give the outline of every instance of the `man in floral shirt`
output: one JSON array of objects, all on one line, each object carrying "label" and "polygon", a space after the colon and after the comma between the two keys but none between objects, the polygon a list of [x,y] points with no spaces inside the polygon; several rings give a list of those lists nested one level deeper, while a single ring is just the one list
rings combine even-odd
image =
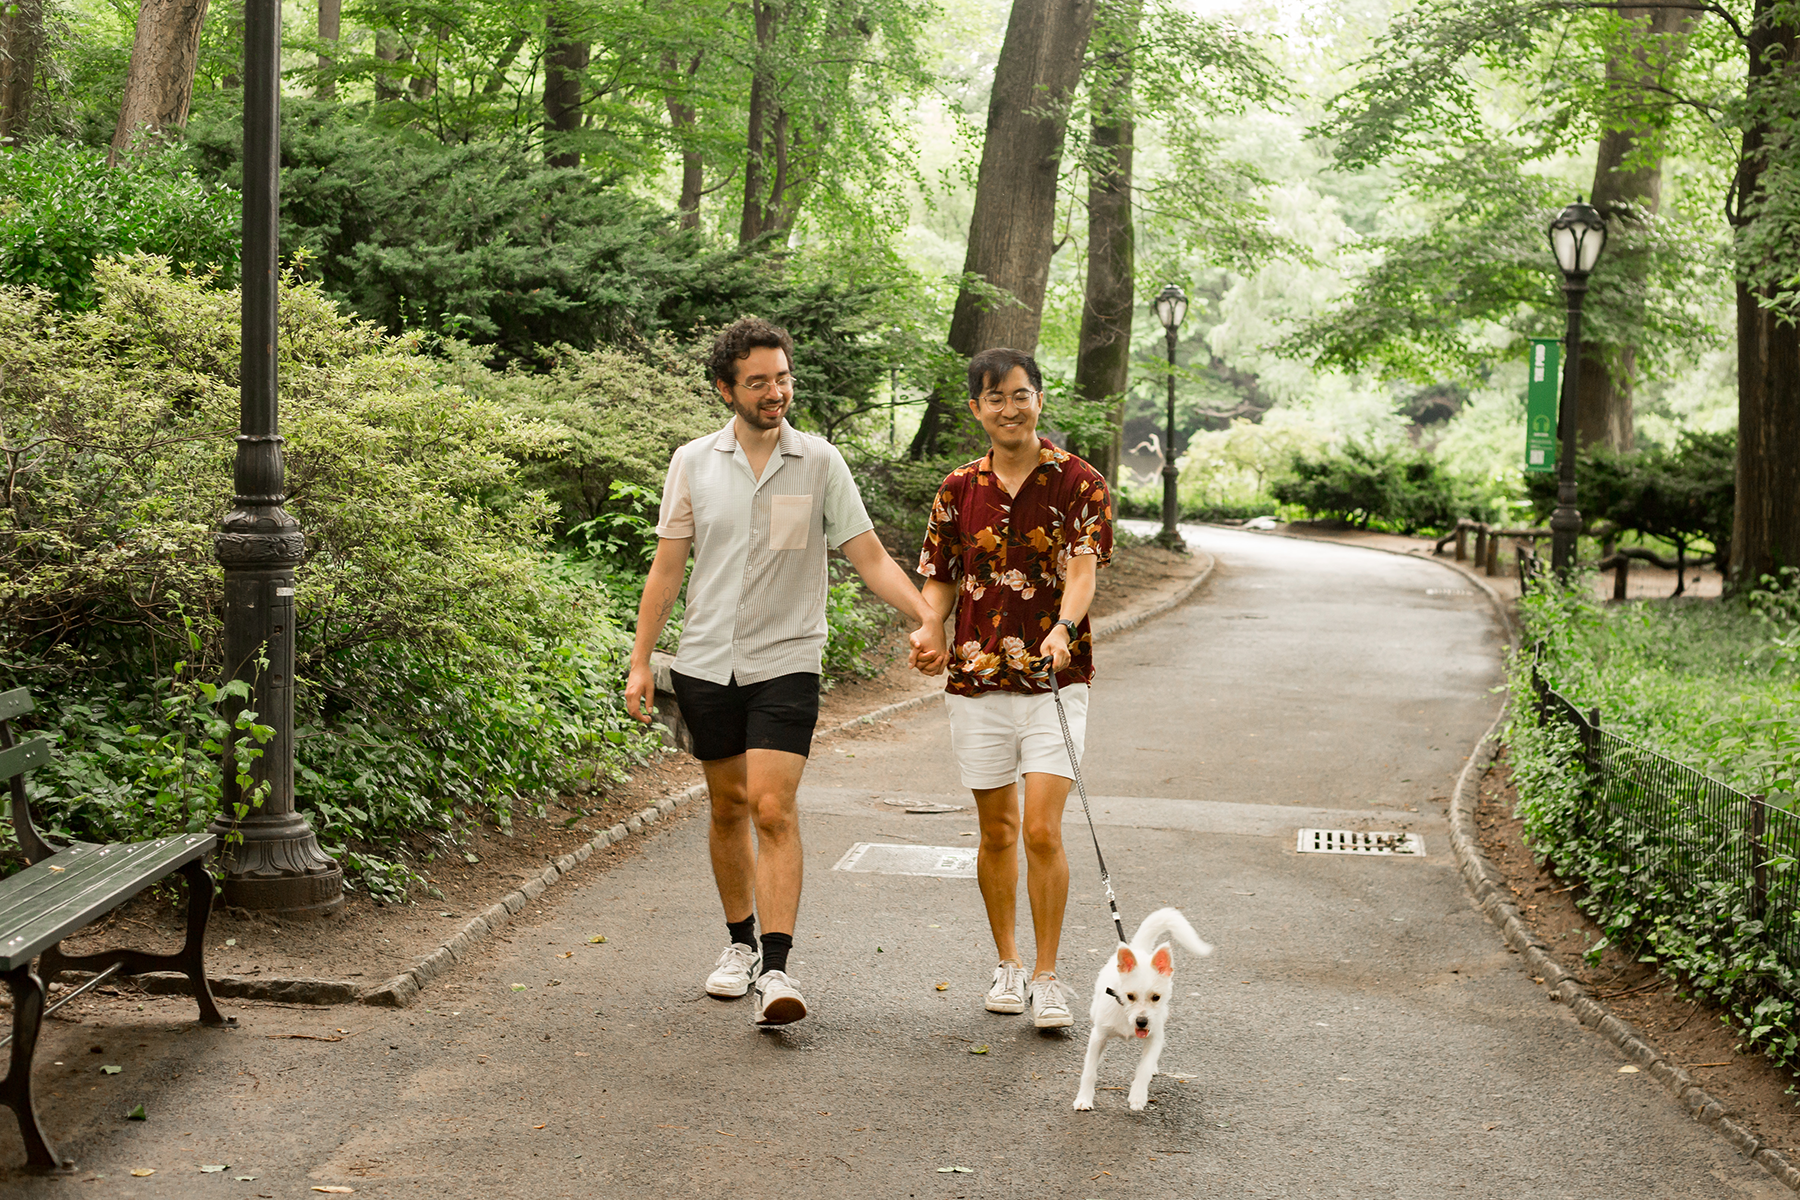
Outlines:
[{"label": "man in floral shirt", "polygon": [[[1094,595],[1097,567],[1110,559],[1112,512],[1105,479],[1090,465],[1036,435],[1043,402],[1041,375],[1033,357],[1014,349],[993,349],[974,356],[968,374],[971,410],[991,440],[990,452],[946,477],[935,500],[920,560],[924,599],[942,616],[957,612],[946,697],[954,754],[979,812],[978,879],[1000,961],[984,1005],[990,1012],[1018,1014],[1029,1004],[1037,1028],[1071,1026],[1068,993],[1054,975],[1070,876],[1061,838],[1062,815],[1073,773],[1051,694],[1050,670],[1054,669],[1078,755],[1084,735],[1092,645],[1087,611]],[[1015,942],[1017,845],[1022,833],[1027,861],[1027,887],[1035,935],[1035,963],[1028,982]],[[1015,783],[1023,775],[1023,806]]]}]

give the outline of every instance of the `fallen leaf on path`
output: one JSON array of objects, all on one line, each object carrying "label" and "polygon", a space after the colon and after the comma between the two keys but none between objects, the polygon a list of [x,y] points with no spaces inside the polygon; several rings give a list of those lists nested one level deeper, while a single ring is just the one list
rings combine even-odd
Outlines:
[{"label": "fallen leaf on path", "polygon": [[315,1035],[296,1033],[286,1033],[288,1034],[264,1035],[268,1040],[313,1040],[325,1042],[341,1042],[344,1038],[333,1035]]},{"label": "fallen leaf on path", "polygon": [[248,1175],[233,1176],[234,1181],[254,1181],[259,1177]]},{"label": "fallen leaf on path", "polygon": [[685,1130],[690,1127],[671,1124],[658,1124],[656,1128],[673,1129],[678,1129]]},{"label": "fallen leaf on path", "polygon": [[574,951],[569,951],[559,954],[559,958],[568,958],[573,957]]},{"label": "fallen leaf on path", "polygon": [[127,1119],[136,1120],[147,1120],[147,1114],[144,1105],[139,1104],[127,1113]]},{"label": "fallen leaf on path", "polygon": [[512,991],[522,991],[526,990],[526,985],[519,983],[514,983],[510,985]]},{"label": "fallen leaf on path", "polygon": [[986,1043],[982,1045],[971,1047],[968,1053],[976,1055],[986,1055],[989,1051],[989,1047]]},{"label": "fallen leaf on path", "polygon": [[601,944],[607,941],[606,937],[602,935],[595,935],[588,939],[589,944]]},{"label": "fallen leaf on path", "polygon": [[546,1128],[546,1125],[540,1124],[532,1127],[536,1130],[541,1130]]},{"label": "fallen leaf on path", "polygon": [[1630,1065],[1619,1067],[1618,1073],[1638,1073],[1640,1068]]},{"label": "fallen leaf on path", "polygon": [[132,1169],[130,1173],[133,1177],[146,1177],[156,1174],[154,1169],[139,1168],[137,1169]]},{"label": "fallen leaf on path", "polygon": [[201,1164],[198,1169],[203,1173],[219,1173],[225,1171],[229,1165],[225,1164],[219,1164],[215,1165]]},{"label": "fallen leaf on path", "polygon": [[310,1189],[314,1192],[333,1194],[353,1194],[355,1189],[351,1187],[332,1185],[330,1186],[315,1186]]},{"label": "fallen leaf on path", "polygon": [[937,1167],[937,1173],[972,1173],[972,1169],[964,1166]]},{"label": "fallen leaf on path", "polygon": [[949,986],[948,981],[941,981],[935,984],[935,990],[942,992],[946,990]]},{"label": "fallen leaf on path", "polygon": [[103,1065],[100,1069],[102,1074],[113,1075],[121,1073],[122,1067],[118,1065]]},{"label": "fallen leaf on path", "polygon": [[227,938],[224,944],[227,946],[237,946],[237,939],[233,938]]}]

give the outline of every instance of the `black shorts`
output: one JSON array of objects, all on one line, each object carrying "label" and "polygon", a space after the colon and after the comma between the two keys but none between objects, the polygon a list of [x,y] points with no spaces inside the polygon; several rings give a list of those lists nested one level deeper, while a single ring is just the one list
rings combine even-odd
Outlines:
[{"label": "black shorts", "polygon": [[807,756],[818,716],[820,675],[813,673],[793,673],[750,684],[718,684],[672,672],[672,680],[680,713],[694,740],[694,756],[704,762],[735,757],[751,749],[771,749]]}]

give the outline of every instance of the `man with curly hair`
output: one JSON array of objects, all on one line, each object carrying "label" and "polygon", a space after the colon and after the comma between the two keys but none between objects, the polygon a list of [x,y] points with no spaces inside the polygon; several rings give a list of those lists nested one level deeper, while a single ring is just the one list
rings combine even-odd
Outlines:
[{"label": "man with curly hair", "polygon": [[[1083,741],[1093,656],[1087,612],[1095,592],[1097,567],[1110,560],[1112,511],[1106,481],[1092,466],[1036,434],[1044,400],[1039,366],[1029,354],[1001,347],[974,356],[967,371],[971,411],[991,440],[988,454],[951,472],[937,492],[920,559],[924,597],[940,617],[957,615],[946,697],[953,751],[978,809],[980,833],[977,875],[999,959],[984,1005],[992,1013],[1019,1014],[1029,1006],[1037,1028],[1061,1028],[1072,1024],[1068,993],[1055,976],[1069,877],[1060,826],[1073,772],[1050,691],[1054,670],[1078,755]],[[1027,887],[1035,936],[1035,963],[1028,977],[1015,944],[1017,847],[1022,835],[1027,865]]]},{"label": "man with curly hair", "polygon": [[627,712],[647,723],[654,685],[649,656],[674,606],[690,553],[694,560],[673,676],[676,698],[704,769],[710,800],[710,857],[730,939],[704,987],[721,999],[755,993],[755,1024],[784,1025],[806,1016],[806,1003],[786,969],[799,907],[803,863],[796,797],[817,717],[826,620],[827,550],[840,549],[872,592],[920,625],[911,635],[910,662],[931,674],[943,668],[943,623],[881,546],[841,453],[824,439],[799,432],[784,420],[794,399],[793,342],[786,330],[758,318],[744,318],[719,334],[708,361],[718,393],[732,417],[723,429],[679,447],[669,465],[657,528],[658,544],[641,601],[626,690]]}]

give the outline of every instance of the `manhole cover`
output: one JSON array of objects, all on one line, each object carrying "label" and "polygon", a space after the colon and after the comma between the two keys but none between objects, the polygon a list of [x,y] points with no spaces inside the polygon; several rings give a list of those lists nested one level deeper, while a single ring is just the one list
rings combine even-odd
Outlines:
[{"label": "manhole cover", "polygon": [[1421,837],[1412,833],[1311,829],[1298,830],[1297,850],[1302,853],[1425,856],[1425,850]]},{"label": "manhole cover", "polygon": [[1469,589],[1447,588],[1431,588],[1426,590],[1427,596],[1472,596],[1476,593]]},{"label": "manhole cover", "polygon": [[889,798],[882,800],[885,805],[898,807],[911,814],[928,814],[945,813],[962,811],[965,806],[956,804],[926,801],[920,801],[904,798]]},{"label": "manhole cover", "polygon": [[941,847],[899,844],[857,843],[835,864],[834,869],[839,871],[953,878],[975,878],[976,847]]}]

